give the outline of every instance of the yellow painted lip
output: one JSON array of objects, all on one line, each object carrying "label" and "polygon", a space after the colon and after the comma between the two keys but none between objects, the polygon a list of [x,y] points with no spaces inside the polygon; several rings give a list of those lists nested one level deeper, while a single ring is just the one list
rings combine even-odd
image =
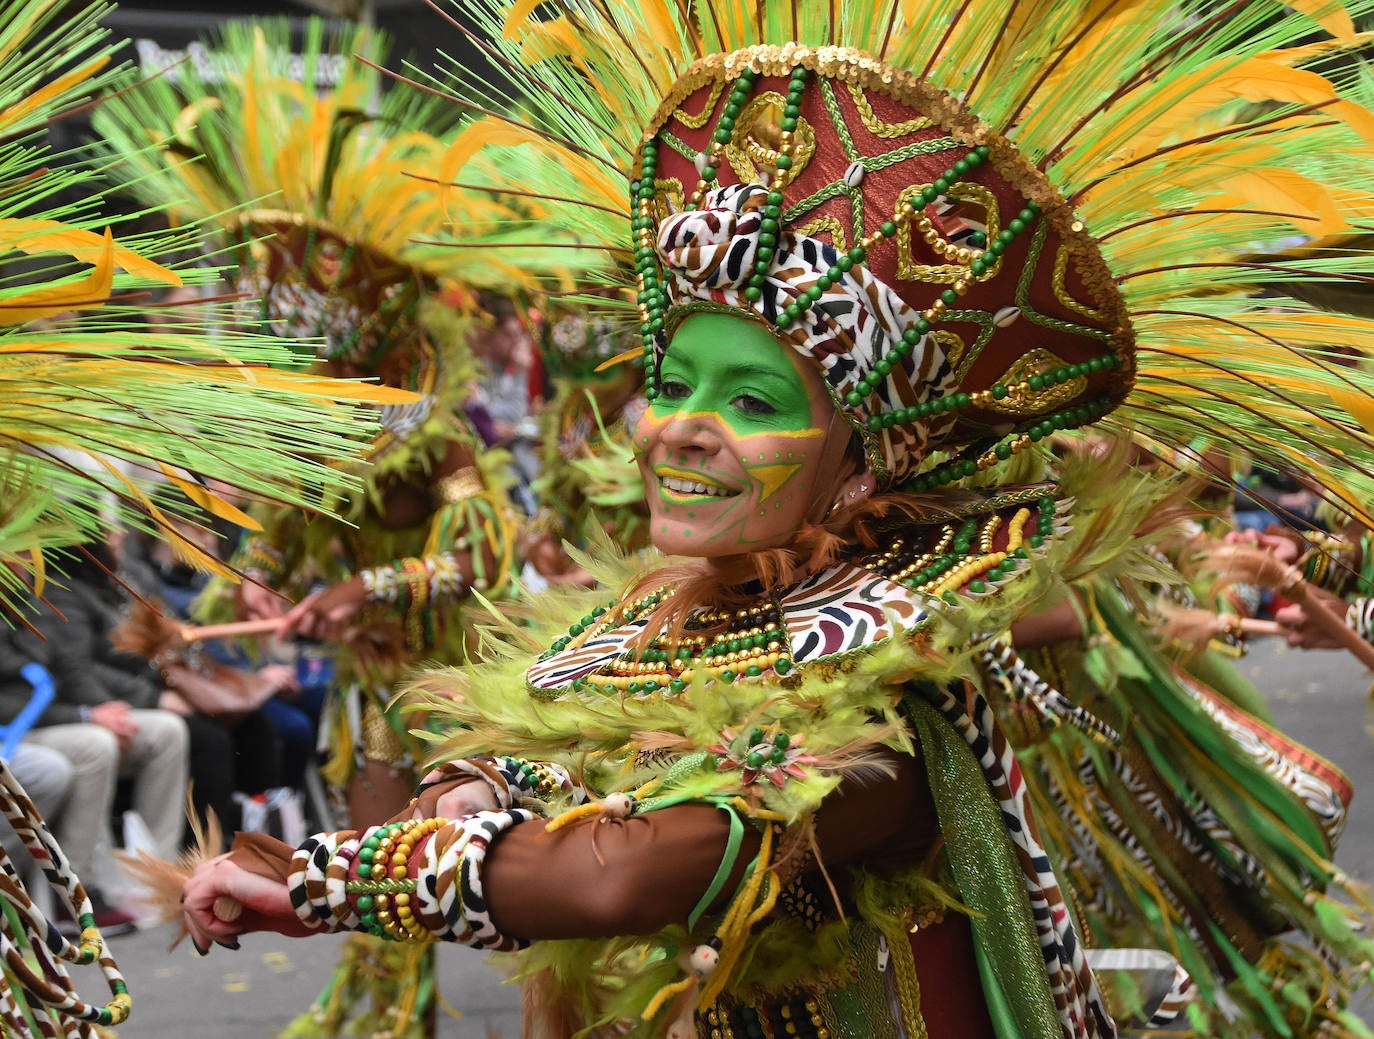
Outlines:
[{"label": "yellow painted lip", "polygon": [[[708,497],[726,498],[738,495],[742,491],[722,484],[701,474],[664,465],[653,467],[653,472],[659,483],[659,492],[661,496],[669,497],[676,501],[693,501]],[[708,492],[704,494],[679,494],[663,486],[664,478],[672,478],[692,483],[702,483],[708,485]],[[723,493],[710,493],[713,489]]]}]

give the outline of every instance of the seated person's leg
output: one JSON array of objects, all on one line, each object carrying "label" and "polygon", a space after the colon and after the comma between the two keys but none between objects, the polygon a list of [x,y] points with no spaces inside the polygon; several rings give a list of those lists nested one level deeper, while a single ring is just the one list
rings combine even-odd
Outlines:
[{"label": "seated person's leg", "polygon": [[136,710],[131,713],[139,728],[121,757],[121,772],[134,778],[133,806],[147,825],[162,855],[171,857],[181,845],[183,827],[185,791],[188,778],[190,746],[186,722],[176,714],[162,710]]}]

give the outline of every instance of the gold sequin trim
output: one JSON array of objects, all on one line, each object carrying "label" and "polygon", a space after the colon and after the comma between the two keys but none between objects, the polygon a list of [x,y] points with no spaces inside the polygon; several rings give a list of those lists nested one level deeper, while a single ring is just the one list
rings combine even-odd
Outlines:
[{"label": "gold sequin trim", "polygon": [[956,333],[947,328],[938,328],[932,330],[930,334],[936,343],[944,353],[950,365],[958,369],[964,358],[967,346],[963,338]]},{"label": "gold sequin trim", "polygon": [[723,80],[733,81],[747,68],[769,77],[787,78],[797,66],[866,90],[876,90],[919,111],[963,146],[988,145],[990,165],[1027,199],[1034,202],[1073,260],[1088,292],[1103,300],[1104,322],[1113,329],[1113,343],[1125,365],[1109,374],[1119,396],[1127,392],[1134,379],[1133,342],[1126,306],[1111,271],[1086,226],[1043,173],[1019,153],[1015,145],[998,134],[953,97],[910,72],[898,70],[858,50],[839,47],[809,47],[791,43],[783,45],[760,45],[725,54],[714,54],[698,60],[676,82],[646,128],[643,141],[651,141],[675,110],[697,90]]},{"label": "gold sequin trim", "polygon": [[482,493],[485,488],[480,474],[475,467],[464,467],[445,477],[439,482],[437,489],[442,500],[448,503],[457,503]]},{"label": "gold sequin trim", "polygon": [[677,178],[655,178],[655,191],[653,201],[653,218],[659,223],[685,208],[686,191],[682,181]]},{"label": "gold sequin trim", "polygon": [[805,170],[816,150],[816,135],[811,123],[800,117],[794,132],[791,153],[793,164],[789,171],[776,170],[781,132],[779,125],[787,98],[776,92],[769,91],[758,95],[745,105],[736,121],[730,142],[725,149],[725,155],[735,173],[743,183],[762,183],[785,173],[784,184],[789,183]]},{"label": "gold sequin trim", "polygon": [[[974,250],[954,245],[942,236],[921,207],[912,219],[897,221],[897,273],[899,278],[936,283],[950,283],[972,277],[968,267],[976,255]],[[959,182],[946,191],[946,197],[974,203],[983,207],[989,242],[1000,232],[1000,211],[994,195],[979,184]],[[913,226],[932,251],[952,262],[940,266],[915,263],[913,252]],[[912,203],[928,185],[918,184],[904,189],[897,200],[896,214],[900,214],[904,204]],[[981,280],[987,280],[1001,271],[1002,258],[998,255]]]},{"label": "gold sequin trim", "polygon": [[389,765],[396,763],[406,756],[406,749],[395,731],[380,710],[370,701],[365,708],[362,724],[362,752],[365,759]]},{"label": "gold sequin trim", "polygon": [[831,243],[836,250],[842,252],[847,252],[849,248],[843,223],[837,218],[833,216],[824,216],[796,229],[795,233],[800,235],[814,238],[821,234],[828,233],[831,237]]},{"label": "gold sequin trim", "polygon": [[1108,317],[1100,310],[1089,306],[1073,298],[1067,289],[1066,281],[1070,256],[1068,250],[1062,247],[1058,250],[1055,260],[1052,279],[1053,290],[1057,301],[1070,310],[1091,321],[1098,323],[1105,323]]},{"label": "gold sequin trim", "polygon": [[686,127],[693,129],[699,129],[707,123],[714,112],[715,107],[725,87],[725,83],[723,79],[714,85],[707,99],[701,112],[695,115],[688,114],[681,106],[674,111],[673,116]]}]

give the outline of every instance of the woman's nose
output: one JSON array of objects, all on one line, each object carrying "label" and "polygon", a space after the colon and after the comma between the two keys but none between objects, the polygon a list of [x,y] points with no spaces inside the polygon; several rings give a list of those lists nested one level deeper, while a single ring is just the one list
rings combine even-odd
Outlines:
[{"label": "woman's nose", "polygon": [[666,446],[678,450],[697,448],[708,454],[714,453],[721,447],[722,439],[711,416],[697,413],[670,421],[664,428],[661,437]]}]

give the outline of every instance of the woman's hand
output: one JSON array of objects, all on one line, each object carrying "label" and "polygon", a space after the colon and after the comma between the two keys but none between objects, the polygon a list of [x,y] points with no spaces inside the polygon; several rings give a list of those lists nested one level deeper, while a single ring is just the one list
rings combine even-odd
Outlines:
[{"label": "woman's hand", "polygon": [[1225,537],[1226,543],[1251,546],[1266,549],[1281,562],[1291,565],[1297,562],[1302,553],[1306,548],[1295,535],[1291,536],[1285,533],[1279,528],[1271,528],[1263,532],[1258,532],[1251,530],[1229,532]]},{"label": "woman's hand", "polygon": [[[205,953],[213,942],[236,948],[238,934],[255,931],[273,931],[293,938],[317,933],[303,923],[292,908],[286,886],[281,882],[246,870],[234,863],[232,853],[226,853],[202,863],[185,883],[183,891],[183,911],[185,924],[198,951]],[[225,914],[232,904],[240,909],[231,921],[217,914],[216,909]]]},{"label": "woman's hand", "polygon": [[[1292,647],[1304,649],[1335,649],[1346,648],[1345,644],[1325,626],[1314,622],[1312,613],[1298,603],[1289,603],[1275,612],[1273,617],[1285,630],[1287,642]],[[1311,588],[1310,594],[1318,598],[1338,617],[1345,612],[1345,602],[1319,588]]]},{"label": "woman's hand", "polygon": [[446,782],[438,783],[421,792],[407,810],[401,813],[392,820],[439,818],[456,819],[471,815],[481,811],[495,811],[501,807],[497,801],[496,796],[488,784],[468,775]]},{"label": "woman's hand", "polygon": [[359,611],[366,601],[366,593],[360,577],[356,575],[309,596],[294,607],[285,615],[280,633],[281,638],[294,634],[326,642],[342,642]]},{"label": "woman's hand", "polygon": [[254,581],[251,575],[244,578],[236,587],[234,593],[235,615],[241,620],[262,620],[279,618],[286,613],[287,601],[284,597],[272,589]]}]

